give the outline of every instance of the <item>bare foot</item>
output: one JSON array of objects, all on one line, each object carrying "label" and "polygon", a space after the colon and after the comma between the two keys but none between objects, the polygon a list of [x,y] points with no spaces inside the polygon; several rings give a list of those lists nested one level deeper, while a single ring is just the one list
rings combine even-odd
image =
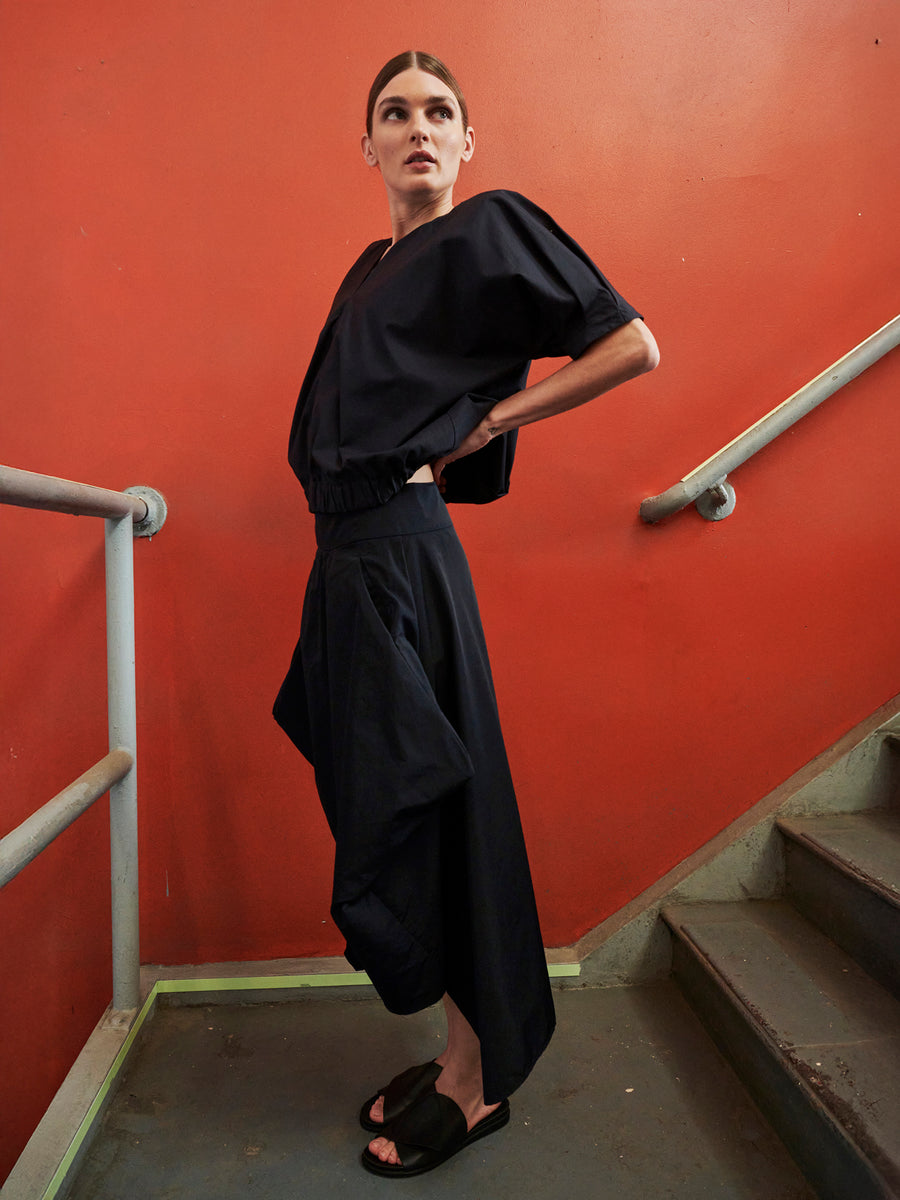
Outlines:
[{"label": "bare foot", "polygon": [[[461,1081],[455,1081],[449,1077],[446,1068],[435,1084],[435,1090],[447,1096],[457,1104],[466,1119],[468,1131],[498,1108],[499,1104],[485,1105],[480,1086],[467,1086]],[[368,1150],[383,1162],[392,1165],[401,1165],[402,1161],[398,1153],[394,1142],[384,1136],[375,1138],[369,1143]],[[370,1111],[373,1120],[381,1120],[384,1099],[380,1096]]]},{"label": "bare foot", "polygon": [[384,1095],[380,1095],[372,1106],[369,1113],[370,1119],[376,1123],[381,1124],[383,1121]]},{"label": "bare foot", "polygon": [[369,1144],[368,1148],[370,1153],[378,1157],[382,1162],[394,1165],[400,1165],[401,1161],[398,1154],[394,1143],[383,1137],[379,1137],[372,1140]]},{"label": "bare foot", "polygon": [[[436,1091],[446,1095],[456,1103],[464,1115],[469,1131],[499,1106],[495,1104],[489,1106],[484,1103],[481,1066],[480,1043],[473,1030],[449,995],[445,995],[443,1002],[447,1019],[448,1035],[447,1047],[435,1061],[443,1068],[435,1083]],[[395,1143],[387,1137],[380,1136],[369,1141],[369,1151],[384,1163],[395,1165],[402,1164]],[[383,1097],[379,1097],[370,1110],[373,1121],[383,1120]]]}]

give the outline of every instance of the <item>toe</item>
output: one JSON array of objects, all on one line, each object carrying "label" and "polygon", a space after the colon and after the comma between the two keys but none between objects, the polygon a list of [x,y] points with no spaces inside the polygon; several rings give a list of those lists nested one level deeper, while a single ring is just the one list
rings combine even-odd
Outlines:
[{"label": "toe", "polygon": [[368,1150],[381,1161],[388,1164],[397,1165],[401,1163],[394,1143],[383,1137],[379,1137],[370,1141]]}]

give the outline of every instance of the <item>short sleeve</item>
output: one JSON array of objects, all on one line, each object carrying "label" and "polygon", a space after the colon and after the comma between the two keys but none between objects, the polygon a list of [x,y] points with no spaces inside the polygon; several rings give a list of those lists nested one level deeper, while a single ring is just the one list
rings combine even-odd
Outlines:
[{"label": "short sleeve", "polygon": [[487,337],[528,359],[580,355],[590,344],[617,328],[641,316],[614,288],[583,250],[547,213],[518,193],[501,191],[482,194],[478,221],[478,275],[480,295],[478,310],[485,320]]}]

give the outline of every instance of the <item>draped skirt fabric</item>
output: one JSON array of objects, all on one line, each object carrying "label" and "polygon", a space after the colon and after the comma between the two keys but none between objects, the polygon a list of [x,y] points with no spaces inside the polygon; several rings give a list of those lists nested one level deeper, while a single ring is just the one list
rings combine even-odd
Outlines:
[{"label": "draped skirt fabric", "polygon": [[418,1012],[449,993],[481,1039],[485,1100],[493,1104],[511,1093],[525,1079],[553,1032],[554,1014],[526,852],[502,736],[481,623],[466,559],[436,486],[411,484],[382,506],[364,512],[316,515],[317,552],[306,591],[299,644],[275,705],[275,718],[314,767],[318,790],[336,845],[332,914],[347,943],[347,959],[369,975],[388,1009],[398,1013]]}]

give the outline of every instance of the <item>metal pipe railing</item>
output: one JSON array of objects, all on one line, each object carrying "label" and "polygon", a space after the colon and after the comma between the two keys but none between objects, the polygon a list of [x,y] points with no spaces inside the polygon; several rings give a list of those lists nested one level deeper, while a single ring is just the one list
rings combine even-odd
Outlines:
[{"label": "metal pipe railing", "polygon": [[133,763],[132,755],[126,750],[118,749],[105,756],[0,840],[0,886],[4,886],[39,854],[78,817],[131,770]]},{"label": "metal pipe railing", "polygon": [[165,520],[166,510],[164,498],[155,489],[139,486],[119,492],[77,482],[0,465],[0,502],[14,506],[46,510],[69,514],[110,518],[118,518],[129,515],[133,518],[135,536],[151,536],[161,528]]},{"label": "metal pipe railing", "polygon": [[133,559],[133,536],[151,536],[160,530],[167,516],[164,498],[152,488],[140,486],[117,492],[0,465],[0,503],[81,515],[97,516],[105,518],[108,713],[110,753],[0,841],[0,886],[4,885],[103,793],[109,790],[112,908],[113,1008],[120,1011],[138,1008],[140,989],[137,832],[136,713]]},{"label": "metal pipe railing", "polygon": [[721,520],[733,511],[735,504],[734,490],[726,477],[733,470],[887,353],[900,344],[900,315],[898,315],[715,454],[662,494],[645,499],[640,506],[640,516],[646,523],[654,523],[694,502],[703,516],[710,520]]},{"label": "metal pipe railing", "polygon": [[[132,515],[105,520],[108,712],[110,746],[127,746],[136,759],[136,699]],[[110,825],[112,908],[113,1007],[129,1009],[138,1007],[140,967],[139,943],[137,808],[137,775],[134,767],[110,789]]]}]

